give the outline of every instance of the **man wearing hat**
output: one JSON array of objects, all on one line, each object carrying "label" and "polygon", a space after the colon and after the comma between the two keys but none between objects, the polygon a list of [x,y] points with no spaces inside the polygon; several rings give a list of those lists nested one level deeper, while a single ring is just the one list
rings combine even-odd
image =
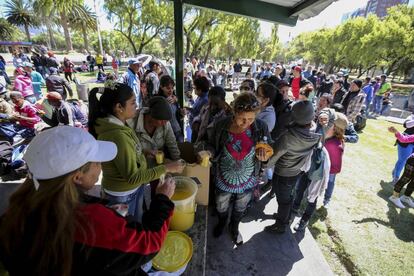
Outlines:
[{"label": "man wearing hat", "polygon": [[73,92],[71,87],[68,81],[62,77],[58,75],[58,69],[54,67],[49,67],[50,75],[45,79],[46,83],[47,91],[50,92],[57,92],[62,96],[63,100],[67,100],[67,95],[69,92],[70,97],[73,97]]},{"label": "man wearing hat", "polygon": [[32,64],[29,62],[24,62],[23,64],[23,68],[26,73],[31,76],[34,94],[37,100],[39,100],[43,97],[42,96],[41,86],[45,86],[45,81],[42,76],[39,72],[33,70],[33,64]]},{"label": "man wearing hat", "polygon": [[272,168],[274,165],[274,173],[272,181],[273,189],[276,194],[278,205],[277,215],[275,224],[266,227],[264,230],[279,233],[284,233],[289,225],[290,213],[293,200],[292,193],[297,181],[301,175],[301,169],[310,153],[316,146],[320,140],[321,135],[310,129],[314,126],[313,120],[315,115],[313,104],[309,101],[299,101],[292,106],[291,117],[292,121],[290,126],[281,137],[277,140],[273,146],[275,153],[272,158],[268,161],[267,167]]},{"label": "man wearing hat", "polygon": [[366,94],[361,90],[362,85],[362,81],[360,79],[356,79],[352,81],[349,92],[345,95],[341,103],[342,104],[344,108],[345,114],[350,122],[355,123],[357,115],[360,113],[365,101]]},{"label": "man wearing hat", "polygon": [[42,116],[42,119],[49,125],[53,127],[60,125],[66,125],[78,127],[86,127],[87,123],[87,119],[84,115],[80,110],[80,109],[75,107],[75,105],[68,102],[64,101],[62,97],[59,93],[55,92],[49,92],[46,96],[49,103],[53,108],[52,114],[52,118],[50,120],[47,116]]},{"label": "man wearing hat", "polygon": [[147,160],[150,167],[155,167],[155,154],[157,150],[164,151],[167,158],[173,160],[180,160],[180,152],[177,143],[170,121],[173,115],[169,104],[165,98],[161,96],[154,96],[148,101],[149,107],[142,108],[135,118],[127,122],[130,127],[134,129],[141,143],[144,152],[146,152]]},{"label": "man wearing hat", "polygon": [[123,83],[128,85],[133,91],[136,97],[136,100],[138,109],[142,107],[142,97],[140,89],[140,79],[138,74],[141,66],[141,62],[137,59],[133,58],[135,59],[130,59],[128,62],[128,67],[127,71],[123,74],[122,79],[123,79]]},{"label": "man wearing hat", "polygon": [[290,81],[289,81],[294,99],[297,100],[299,99],[300,92],[300,88],[301,88],[308,84],[311,84],[310,81],[303,77],[302,76],[302,70],[300,66],[295,66],[292,71],[293,77],[291,77]]}]

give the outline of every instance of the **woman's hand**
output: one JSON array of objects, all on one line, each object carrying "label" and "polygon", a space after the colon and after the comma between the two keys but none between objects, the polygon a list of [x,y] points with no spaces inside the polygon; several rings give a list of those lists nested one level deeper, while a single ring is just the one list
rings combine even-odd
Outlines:
[{"label": "woman's hand", "polygon": [[177,160],[179,161],[175,161],[165,164],[166,170],[169,173],[182,173],[182,172],[184,169],[186,164],[184,164],[186,163],[181,161],[183,160]]},{"label": "woman's hand", "polygon": [[174,194],[176,185],[174,179],[171,177],[166,177],[164,181],[160,181],[156,189],[156,194],[162,194],[166,196],[171,199],[171,198],[173,195]]},{"label": "woman's hand", "polygon": [[177,97],[174,95],[171,96],[167,98],[167,102],[170,104],[173,104],[177,102]]},{"label": "woman's hand", "polygon": [[264,148],[260,148],[256,150],[256,157],[259,161],[264,162],[268,161],[268,160],[270,157],[267,158],[266,155],[266,150]]},{"label": "woman's hand", "polygon": [[388,128],[388,131],[394,134],[398,133],[398,130],[394,127],[392,126]]}]

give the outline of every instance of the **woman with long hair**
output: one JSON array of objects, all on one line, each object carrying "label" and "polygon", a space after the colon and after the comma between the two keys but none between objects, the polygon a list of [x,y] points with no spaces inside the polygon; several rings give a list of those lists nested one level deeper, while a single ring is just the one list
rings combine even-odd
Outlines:
[{"label": "woman with long hair", "polygon": [[29,169],[29,176],[26,180],[12,196],[7,210],[0,220],[0,260],[10,275],[30,275],[59,276],[82,275],[136,275],[142,272],[140,266],[146,263],[158,253],[167,233],[169,221],[174,205],[169,199],[174,192],[175,184],[172,180],[158,186],[157,195],[153,200],[143,225],[131,222],[105,206],[106,203],[83,193],[93,187],[101,172],[101,162],[108,162],[118,154],[115,144],[111,142],[97,141],[87,132],[81,129],[67,126],[60,126],[42,132],[32,140],[24,157]]},{"label": "woman with long hair", "polygon": [[177,161],[149,168],[144,154],[142,145],[133,129],[127,126],[126,121],[135,117],[137,105],[136,97],[132,89],[128,85],[115,82],[108,82],[105,88],[95,88],[91,90],[89,97],[89,120],[88,124],[90,133],[99,140],[111,141],[117,145],[118,153],[114,160],[103,164],[103,174],[102,185],[104,197],[112,204],[127,204],[129,209],[128,213],[140,221],[143,212],[144,196],[144,185],[152,181],[160,178],[160,176],[166,173],[180,173],[184,169],[183,164]]}]

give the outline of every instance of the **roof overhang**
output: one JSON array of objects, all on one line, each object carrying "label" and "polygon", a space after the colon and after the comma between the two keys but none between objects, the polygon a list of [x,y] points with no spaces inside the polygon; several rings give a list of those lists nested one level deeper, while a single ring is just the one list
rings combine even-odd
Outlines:
[{"label": "roof overhang", "polygon": [[240,15],[290,26],[295,26],[298,19],[303,20],[318,15],[323,10],[336,0],[182,0],[182,3],[198,7],[211,9],[231,14]]}]

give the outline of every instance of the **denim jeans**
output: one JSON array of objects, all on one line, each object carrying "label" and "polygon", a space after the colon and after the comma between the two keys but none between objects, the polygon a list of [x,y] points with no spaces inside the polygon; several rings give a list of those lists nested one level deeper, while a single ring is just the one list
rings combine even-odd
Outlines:
[{"label": "denim jeans", "polygon": [[133,216],[136,221],[141,222],[142,220],[144,201],[144,186],[146,185],[142,185],[140,188],[131,194],[124,196],[117,196],[111,195],[105,192],[104,193],[104,198],[109,201],[108,205],[124,204],[128,205],[128,215]]},{"label": "denim jeans", "polygon": [[405,147],[400,146],[402,145],[397,144],[398,155],[398,159],[392,172],[392,175],[393,179],[397,179],[399,178],[401,173],[408,158],[413,152],[414,150],[414,144],[409,144]]},{"label": "denim jeans", "polygon": [[373,104],[374,108],[374,113],[380,114],[382,106],[383,96],[379,96],[377,94],[374,98]]},{"label": "denim jeans", "polygon": [[276,198],[278,203],[278,207],[276,219],[276,224],[277,224],[283,227],[287,227],[289,223],[291,209],[293,201],[293,191],[299,178],[301,177],[301,173],[295,176],[289,177],[280,176],[274,173],[272,183],[276,194]]},{"label": "denim jeans", "polygon": [[231,201],[232,198],[234,198],[234,202],[233,211],[234,212],[244,213],[247,208],[248,203],[249,203],[252,196],[252,191],[251,189],[239,194],[227,192],[217,189],[216,190],[216,207],[218,212],[220,213],[224,213],[228,211]]},{"label": "denim jeans", "polygon": [[406,184],[407,186],[404,195],[410,197],[414,191],[414,157],[411,157],[407,159],[404,169],[404,171],[401,177],[396,183],[394,187],[394,192],[400,193],[402,189]]},{"label": "denim jeans", "polygon": [[[307,174],[303,174],[299,180],[296,186],[295,199],[294,198],[293,209],[295,210],[299,210],[303,197],[304,193],[308,187],[311,182],[312,181],[308,179]],[[309,220],[312,216],[316,208],[317,203],[317,199],[314,200],[316,201],[312,202],[307,201],[307,203],[305,211],[301,219],[305,221],[309,221]]]},{"label": "denim jeans", "polygon": [[368,113],[370,109],[369,109],[372,99],[372,97],[366,97],[365,101],[366,111]]},{"label": "denim jeans", "polygon": [[325,204],[329,203],[332,196],[335,184],[336,174],[330,174],[329,177],[328,185],[325,191],[324,198],[324,204]]}]

